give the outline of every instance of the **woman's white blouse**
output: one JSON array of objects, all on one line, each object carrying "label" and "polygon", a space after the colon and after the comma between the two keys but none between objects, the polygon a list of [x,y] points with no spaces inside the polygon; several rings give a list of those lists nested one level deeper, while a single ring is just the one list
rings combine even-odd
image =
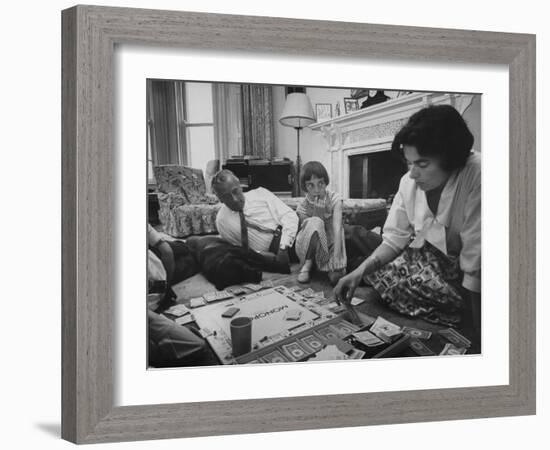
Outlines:
[{"label": "woman's white blouse", "polygon": [[425,192],[416,186],[416,182],[407,173],[401,179],[399,189],[395,197],[383,230],[384,243],[400,253],[408,245],[420,249],[426,240],[446,254],[459,256],[460,268],[464,273],[463,286],[471,291],[480,292],[481,286],[481,155],[477,152],[472,152],[464,168],[453,173],[447,182],[442,192],[436,216],[433,214],[428,205]]}]

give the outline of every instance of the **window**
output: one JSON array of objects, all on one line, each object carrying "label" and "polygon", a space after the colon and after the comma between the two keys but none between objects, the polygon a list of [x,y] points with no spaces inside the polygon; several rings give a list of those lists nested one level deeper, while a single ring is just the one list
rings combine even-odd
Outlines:
[{"label": "window", "polygon": [[184,136],[186,147],[187,165],[202,170],[204,174],[208,161],[215,159],[215,145],[213,115],[212,83],[184,83],[184,96],[182,104],[185,104],[183,120],[181,121],[182,135]]},{"label": "window", "polygon": [[199,169],[204,172],[208,161],[214,159],[216,154],[215,146],[213,112],[212,83],[154,80],[147,80],[147,137],[148,183],[154,183],[153,165],[173,164],[184,165]]}]

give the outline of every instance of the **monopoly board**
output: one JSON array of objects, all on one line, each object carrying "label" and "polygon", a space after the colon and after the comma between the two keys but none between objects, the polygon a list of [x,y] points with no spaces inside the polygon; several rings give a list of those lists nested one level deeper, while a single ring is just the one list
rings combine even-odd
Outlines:
[{"label": "monopoly board", "polygon": [[[236,362],[232,354],[230,330],[230,321],[234,318],[243,316],[252,318],[252,352],[333,319],[335,314],[323,306],[285,287],[280,286],[247,295],[239,298],[234,298],[198,308],[193,311],[193,316],[201,331],[223,364],[232,364]],[[231,306],[239,308],[239,312],[231,318],[225,318],[221,315]]]}]

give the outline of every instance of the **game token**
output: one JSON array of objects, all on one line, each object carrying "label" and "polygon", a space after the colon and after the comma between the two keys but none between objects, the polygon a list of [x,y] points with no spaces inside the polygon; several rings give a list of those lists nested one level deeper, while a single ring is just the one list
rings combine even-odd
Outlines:
[{"label": "game token", "polygon": [[285,320],[289,320],[296,321],[300,319],[303,311],[295,309],[293,310],[291,310],[287,311],[284,317]]},{"label": "game token", "polygon": [[226,288],[226,291],[236,296],[240,295],[241,294],[245,294],[247,291],[244,287],[240,286],[232,286],[234,287],[230,287]]}]

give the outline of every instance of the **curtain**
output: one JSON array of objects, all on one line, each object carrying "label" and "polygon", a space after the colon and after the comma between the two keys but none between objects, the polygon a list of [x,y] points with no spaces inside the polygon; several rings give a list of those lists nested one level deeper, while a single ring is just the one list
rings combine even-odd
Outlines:
[{"label": "curtain", "polygon": [[263,159],[269,159],[273,158],[274,148],[273,111],[272,88],[266,85],[241,85],[242,95],[243,133],[243,146],[244,154],[257,156]]},{"label": "curtain", "polygon": [[176,100],[177,89],[176,82],[171,81],[147,80],[147,111],[148,143],[150,147],[152,159],[154,165],[172,164],[184,164],[187,162],[179,160],[185,157],[185,152],[179,152],[179,146],[181,139],[178,121],[178,103]]},{"label": "curtain", "polygon": [[242,94],[241,85],[237,84],[219,83],[213,83],[213,102],[214,134],[215,138],[216,158],[223,164],[230,156],[244,155],[243,146],[243,127]]}]

